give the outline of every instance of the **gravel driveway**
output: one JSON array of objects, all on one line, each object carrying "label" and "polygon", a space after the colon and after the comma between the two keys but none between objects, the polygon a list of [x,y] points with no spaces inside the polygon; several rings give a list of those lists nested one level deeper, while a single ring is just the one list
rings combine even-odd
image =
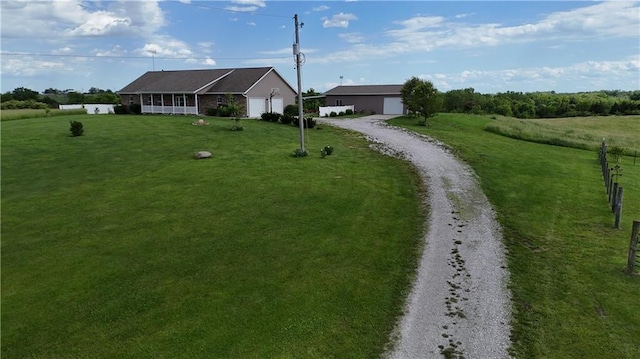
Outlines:
[{"label": "gravel driveway", "polygon": [[457,159],[440,143],[427,137],[386,124],[387,116],[378,115],[355,119],[319,119],[322,123],[363,133],[380,151],[400,155],[417,167],[427,186],[429,211],[428,230],[424,238],[425,244],[417,275],[406,304],[405,312],[391,340],[394,344],[387,354],[388,358],[508,358],[511,313],[510,308],[510,294],[507,287],[508,275],[501,232],[490,204],[481,189],[471,169]]}]

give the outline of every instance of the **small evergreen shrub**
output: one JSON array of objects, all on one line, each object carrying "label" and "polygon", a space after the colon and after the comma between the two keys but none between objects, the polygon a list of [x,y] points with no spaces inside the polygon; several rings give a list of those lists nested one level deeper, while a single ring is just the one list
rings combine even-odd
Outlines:
[{"label": "small evergreen shrub", "polygon": [[336,117],[337,115],[338,114],[334,111],[331,111],[329,115],[329,117]]},{"label": "small evergreen shrub", "polygon": [[279,113],[270,112],[266,112],[261,114],[261,120],[265,121],[266,122],[277,122],[280,120],[281,116]]},{"label": "small evergreen shrub", "polygon": [[329,145],[327,145],[321,149],[321,154],[322,158],[326,157],[327,155],[331,155],[333,152],[333,147]]},{"label": "small evergreen shrub", "polygon": [[113,109],[115,114],[130,114],[129,107],[121,104],[120,105],[116,105]]},{"label": "small evergreen shrub", "polygon": [[81,122],[77,121],[70,121],[70,131],[72,136],[75,137],[83,135],[84,132],[83,125]]},{"label": "small evergreen shrub", "polygon": [[[305,118],[304,119],[304,128],[314,128],[316,124],[316,121],[311,117],[307,117]],[[293,117],[292,122],[293,125],[297,127],[300,125],[298,117]]]},{"label": "small evergreen shrub", "polygon": [[354,111],[351,109],[347,109],[345,112],[346,115],[353,115]]},{"label": "small evergreen shrub", "polygon": [[140,104],[134,103],[129,105],[129,109],[130,113],[137,114],[141,114],[142,112],[142,107]]},{"label": "small evergreen shrub", "polygon": [[304,157],[308,156],[308,151],[300,149],[296,149],[293,153],[293,157]]},{"label": "small evergreen shrub", "polygon": [[293,116],[297,116],[298,114],[298,106],[293,104],[289,104],[284,108],[283,113],[285,115]]},{"label": "small evergreen shrub", "polygon": [[340,111],[338,114],[339,117],[340,115],[340,117],[345,115],[345,112],[344,111]]},{"label": "small evergreen shrub", "polygon": [[285,124],[291,124],[293,121],[294,117],[289,115],[282,115],[280,118],[280,123]]},{"label": "small evergreen shrub", "polygon": [[216,116],[217,114],[217,109],[212,107],[208,107],[207,109],[206,107],[205,114],[208,116]]}]

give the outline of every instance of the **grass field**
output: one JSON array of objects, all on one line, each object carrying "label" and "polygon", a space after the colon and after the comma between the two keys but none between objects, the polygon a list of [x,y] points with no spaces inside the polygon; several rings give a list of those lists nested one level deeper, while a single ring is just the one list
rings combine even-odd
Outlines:
[{"label": "grass field", "polygon": [[[290,155],[298,146],[298,128],[243,119],[244,131],[230,131],[232,120],[209,118],[209,126],[192,126],[193,117],[89,115],[9,121],[2,124],[2,358],[196,358],[371,358],[381,354],[400,310],[418,259],[423,216],[418,199],[419,178],[404,162],[377,154],[358,136],[330,128],[307,131],[309,158],[295,158]],[[70,137],[69,120],[83,121],[85,136]],[[211,150],[213,159],[194,161],[195,151]],[[333,155],[321,158],[319,150],[327,144],[335,148]]]},{"label": "grass field", "polygon": [[65,110],[55,109],[49,109],[48,111],[43,109],[18,109],[14,110],[0,110],[0,121],[9,121],[25,119],[30,119],[48,117],[64,116],[75,115],[86,115],[86,110],[82,109]]},{"label": "grass field", "polygon": [[630,156],[640,156],[640,116],[615,116],[583,117],[548,119],[519,119],[500,116],[487,124],[486,129],[492,132],[517,139],[540,143],[592,150],[594,151],[601,146],[603,137],[609,146],[617,146],[623,148],[625,153]]},{"label": "grass field", "polygon": [[[637,306],[640,295],[640,278],[623,274],[626,263],[632,220],[640,220],[640,162],[634,166],[632,157],[622,157],[621,164],[625,171],[619,182],[625,189],[621,231],[613,228],[614,218],[608,205],[595,151],[556,146],[509,138],[484,130],[493,123],[490,117],[441,114],[429,120],[429,127],[419,126],[416,118],[397,118],[389,122],[439,139],[454,148],[456,153],[474,168],[489,199],[496,209],[504,232],[511,275],[510,284],[514,299],[513,352],[516,358],[640,358],[640,311]],[[547,126],[557,126],[560,133],[580,130],[592,134],[597,140],[601,136],[612,138],[619,134],[616,121],[586,119],[584,124],[578,119],[567,120],[571,128],[562,128],[563,120],[539,120]],[[639,118],[628,118],[627,129],[631,131],[638,126]]]}]

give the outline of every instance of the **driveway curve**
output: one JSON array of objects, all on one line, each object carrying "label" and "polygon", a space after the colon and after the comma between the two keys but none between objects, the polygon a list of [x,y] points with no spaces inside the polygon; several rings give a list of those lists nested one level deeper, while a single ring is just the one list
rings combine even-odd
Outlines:
[{"label": "driveway curve", "polygon": [[510,294],[507,287],[508,277],[501,231],[492,208],[480,187],[472,170],[449,153],[444,145],[428,137],[389,125],[383,121],[390,117],[378,115],[355,119],[319,119],[322,123],[363,133],[378,150],[391,154],[399,154],[418,169],[427,187],[429,212],[424,247],[415,280],[405,306],[405,311],[390,341],[394,343],[386,356],[393,359],[444,358],[508,358],[510,344]]}]

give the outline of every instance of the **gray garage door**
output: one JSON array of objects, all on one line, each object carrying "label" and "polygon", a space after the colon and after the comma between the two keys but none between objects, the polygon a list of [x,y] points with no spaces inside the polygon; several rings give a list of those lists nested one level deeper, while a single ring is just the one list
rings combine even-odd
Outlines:
[{"label": "gray garage door", "polygon": [[383,114],[395,115],[399,115],[403,114],[403,106],[402,101],[400,97],[388,97],[384,98],[383,110]]}]

